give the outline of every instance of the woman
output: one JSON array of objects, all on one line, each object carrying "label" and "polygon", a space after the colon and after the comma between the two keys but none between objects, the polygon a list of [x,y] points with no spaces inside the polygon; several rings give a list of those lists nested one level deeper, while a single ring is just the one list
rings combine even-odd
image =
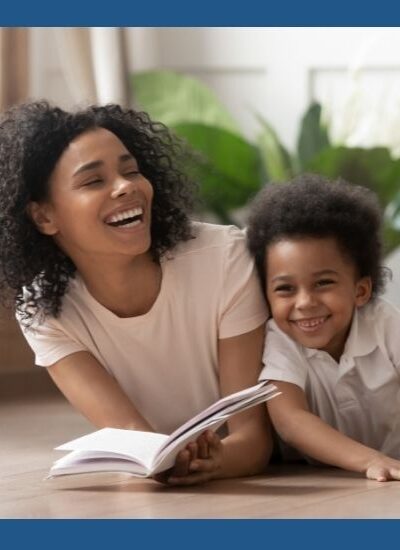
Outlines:
[{"label": "woman", "polygon": [[[169,432],[220,397],[256,383],[260,368],[266,309],[242,232],[235,228],[190,222],[188,215],[192,202],[192,185],[174,163],[183,150],[162,124],[153,124],[145,114],[111,105],[69,113],[41,101],[14,107],[3,116],[0,126],[0,241],[3,287],[14,291],[17,315],[24,333],[36,356],[36,364],[44,367],[70,402],[96,426]],[[228,423],[228,435],[223,439],[208,431],[180,453],[172,470],[158,477],[160,481],[181,485],[202,482],[213,478],[255,474],[264,469],[272,449],[263,407],[257,407],[233,417]]]}]

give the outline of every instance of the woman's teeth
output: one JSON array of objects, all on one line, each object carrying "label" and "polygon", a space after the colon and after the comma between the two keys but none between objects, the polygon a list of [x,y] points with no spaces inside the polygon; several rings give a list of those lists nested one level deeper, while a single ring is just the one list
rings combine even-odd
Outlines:
[{"label": "woman's teeth", "polygon": [[141,223],[141,217],[143,214],[143,210],[140,206],[135,208],[131,209],[113,215],[106,219],[106,223],[115,226],[133,227]]}]

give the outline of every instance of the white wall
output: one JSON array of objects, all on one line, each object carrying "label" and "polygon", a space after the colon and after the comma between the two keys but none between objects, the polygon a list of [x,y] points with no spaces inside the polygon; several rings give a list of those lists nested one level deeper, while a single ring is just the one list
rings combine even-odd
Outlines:
[{"label": "white wall", "polygon": [[[300,118],[312,99],[320,100],[336,113],[332,124],[333,138],[345,140],[349,144],[371,145],[374,140],[385,145],[395,140],[400,155],[400,97],[400,30],[396,28],[273,28],[126,28],[129,66],[132,71],[153,68],[169,68],[197,76],[212,87],[236,117],[248,137],[253,137],[258,127],[252,112],[261,113],[276,129],[286,145],[291,149],[295,145]],[[31,53],[32,67],[31,88],[33,97],[46,97],[66,106],[72,102],[72,97],[59,65],[59,53],[54,43],[54,28],[32,28],[31,33]],[[356,110],[363,108],[363,116]],[[354,70],[361,67],[361,73]]]},{"label": "white wall", "polygon": [[[290,150],[295,147],[300,118],[311,101],[315,99],[324,103],[326,116],[331,116],[332,137],[352,145],[389,145],[395,154],[400,155],[400,28],[368,28],[126,28],[129,67],[131,71],[156,68],[173,69],[197,76],[212,87],[237,119],[248,137],[254,137],[258,127],[253,112],[261,113],[274,127],[285,144]],[[72,105],[72,96],[59,64],[59,53],[54,44],[54,28],[32,28],[31,33],[31,97],[46,97],[64,106]],[[391,265],[395,273],[395,280],[389,287],[390,299],[400,305],[400,254],[391,257]]]}]

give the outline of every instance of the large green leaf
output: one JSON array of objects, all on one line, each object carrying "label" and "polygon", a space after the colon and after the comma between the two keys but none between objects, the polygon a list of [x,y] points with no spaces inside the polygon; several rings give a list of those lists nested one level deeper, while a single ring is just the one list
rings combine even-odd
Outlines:
[{"label": "large green leaf", "polygon": [[321,106],[317,103],[313,103],[302,118],[297,150],[300,167],[303,170],[310,160],[312,159],[324,149],[330,145],[328,135],[326,129],[321,122]]},{"label": "large green leaf", "polygon": [[281,143],[275,131],[262,116],[257,116],[257,118],[262,127],[262,130],[258,136],[257,141],[261,157],[266,174],[266,179],[271,181],[284,181],[290,179],[293,174],[293,170],[290,155]]},{"label": "large green leaf", "polygon": [[387,206],[385,210],[385,219],[384,236],[386,247],[388,252],[400,246],[400,189],[395,195],[392,200]]},{"label": "large green leaf", "polygon": [[150,114],[153,119],[162,122],[168,126],[172,126],[181,123],[200,123],[218,127],[240,134],[237,124],[228,111],[211,90],[198,80],[175,72],[159,70],[134,73],[132,77],[132,85],[135,103],[142,109]]},{"label": "large green leaf", "polygon": [[400,160],[393,160],[388,149],[380,147],[370,149],[339,147],[330,147],[322,152],[308,163],[306,168],[313,171],[321,173],[331,178],[342,177],[352,183],[366,186],[376,192],[383,207],[392,201],[397,192],[400,188]]},{"label": "large green leaf", "polygon": [[232,209],[243,206],[260,188],[262,180],[262,168],[260,156],[257,148],[240,137],[223,129],[202,124],[180,124],[173,127],[174,131],[188,142],[194,150],[200,153],[202,159],[197,165],[197,174],[200,179],[200,187],[201,195],[207,207],[223,217]]},{"label": "large green leaf", "polygon": [[365,186],[375,191],[379,198],[381,205],[386,208],[384,228],[384,239],[387,252],[400,245],[400,160],[392,159],[389,151],[385,148],[364,149],[360,148],[332,147],[325,150],[307,165],[308,169],[325,175],[331,178],[341,177],[353,183]]}]

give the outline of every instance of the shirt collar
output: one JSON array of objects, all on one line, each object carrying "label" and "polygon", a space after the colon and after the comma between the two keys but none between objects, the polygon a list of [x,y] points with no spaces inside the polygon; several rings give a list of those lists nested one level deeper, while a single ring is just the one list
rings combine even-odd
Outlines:
[{"label": "shirt collar", "polygon": [[[365,306],[355,309],[349,334],[346,342],[343,354],[349,358],[366,356],[372,352],[377,346],[376,340],[372,324],[367,318],[365,314]],[[304,348],[307,357],[312,357],[321,351],[320,350],[308,348]]]}]

